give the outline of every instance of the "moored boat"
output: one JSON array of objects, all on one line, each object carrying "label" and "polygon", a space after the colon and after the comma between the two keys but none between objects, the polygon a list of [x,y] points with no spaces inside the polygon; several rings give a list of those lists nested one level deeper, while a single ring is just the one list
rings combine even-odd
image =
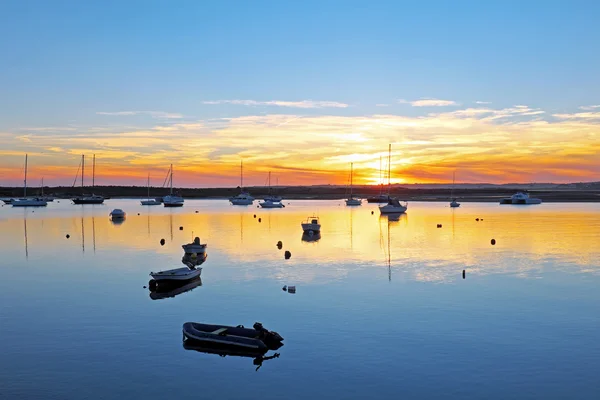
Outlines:
[{"label": "moored boat", "polygon": [[279,201],[273,201],[270,199],[265,199],[264,201],[259,203],[260,207],[265,208],[284,208],[285,206]]},{"label": "moored boat", "polygon": [[505,198],[500,200],[500,204],[525,205],[541,204],[542,200],[537,198],[533,198],[529,197],[529,194],[522,192],[518,192],[509,198]]},{"label": "moored boat", "polygon": [[362,204],[362,200],[353,197],[353,163],[351,163],[350,180],[350,196],[345,201],[346,205],[349,206],[359,206]]},{"label": "moored boat", "polygon": [[397,214],[406,213],[408,206],[407,202],[401,203],[397,198],[393,198],[390,196],[391,182],[391,145],[390,143],[388,153],[388,200],[386,205],[379,207],[380,213],[383,214]]},{"label": "moored boat", "polygon": [[11,199],[10,204],[14,207],[42,207],[47,206],[47,202],[40,198],[27,198],[27,178],[28,160],[28,156],[26,153],[25,157],[24,178],[24,197],[19,199]]},{"label": "moored boat", "polygon": [[156,199],[151,199],[150,196],[150,178],[148,173],[147,184],[147,196],[148,196],[146,200],[142,200],[140,201],[141,205],[147,206],[160,205],[162,202]]},{"label": "moored boat", "polygon": [[248,205],[252,205],[255,199],[247,192],[243,191],[243,163],[241,160],[240,165],[240,194],[237,195],[230,198],[229,199],[232,205],[241,205],[243,206]]},{"label": "moored boat", "polygon": [[195,237],[193,242],[191,243],[182,245],[182,247],[186,255],[197,254],[204,254],[206,250],[207,246],[207,244],[202,244],[200,243],[200,239],[199,237]]},{"label": "moored boat", "polygon": [[[78,205],[93,204],[103,204],[105,199],[103,196],[97,195],[92,193],[88,195],[83,194],[80,196],[75,197],[71,199],[73,203]],[[81,164],[80,163],[81,171],[81,184],[82,192],[84,189],[84,182],[85,160],[85,155],[82,155]],[[92,182],[92,190],[95,186],[95,153],[93,157]]]},{"label": "moored boat", "polygon": [[151,272],[150,275],[154,280],[158,282],[167,281],[188,281],[200,277],[203,268],[197,268],[183,267],[174,269],[157,272]]},{"label": "moored boat", "polygon": [[278,333],[270,331],[264,328],[261,323],[256,322],[252,328],[245,328],[243,325],[233,326],[206,324],[193,322],[187,322],[183,324],[182,330],[184,341],[192,341],[196,343],[204,343],[212,345],[218,344],[227,346],[231,348],[238,348],[251,349],[265,352],[272,347],[280,347],[283,339]]},{"label": "moored boat", "polygon": [[121,209],[115,209],[108,215],[114,220],[119,219],[123,219],[126,217],[126,213]]},{"label": "moored boat", "polygon": [[184,199],[180,196],[173,194],[173,166],[171,163],[169,172],[170,190],[170,194],[162,198],[163,206],[166,207],[182,207],[184,203]]},{"label": "moored boat", "polygon": [[308,233],[312,232],[314,234],[319,233],[321,229],[321,225],[319,221],[319,218],[315,216],[311,216],[313,217],[308,217],[306,221],[300,224],[304,232]]}]

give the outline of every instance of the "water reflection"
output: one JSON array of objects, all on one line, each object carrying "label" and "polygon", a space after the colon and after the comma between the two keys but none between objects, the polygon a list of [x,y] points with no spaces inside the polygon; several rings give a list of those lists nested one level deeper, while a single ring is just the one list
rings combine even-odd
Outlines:
[{"label": "water reflection", "polygon": [[314,234],[311,230],[310,232],[303,232],[301,239],[302,241],[307,242],[316,242],[320,240],[321,238],[321,232],[315,233]]},{"label": "water reflection", "polygon": [[[213,344],[215,345],[202,344],[193,341],[185,340],[183,342],[183,346],[185,350],[190,350],[208,354],[214,354],[223,357],[229,356],[253,358],[253,365],[256,366],[255,371],[258,371],[261,367],[264,361],[274,359],[280,357],[280,353],[275,353],[270,356],[265,356],[266,353],[256,349],[250,349],[232,348],[225,345]],[[272,348],[272,350],[276,350],[284,344],[280,344],[277,348]]]},{"label": "water reflection", "polygon": [[[181,258],[181,245],[188,242],[190,233],[198,231],[214,251],[219,270],[210,278],[216,280],[257,280],[269,277],[287,284],[291,278],[297,283],[316,282],[322,283],[343,279],[353,272],[376,274],[384,268],[388,271],[384,279],[390,280],[392,274],[402,273],[404,279],[435,282],[456,280],[464,268],[471,275],[509,273],[524,277],[537,277],[548,267],[578,272],[599,273],[600,215],[595,204],[548,205],[543,208],[507,209],[485,204],[470,204],[468,208],[449,210],[436,204],[413,204],[409,219],[407,214],[379,216],[375,207],[349,210],[330,202],[297,202],[293,208],[280,209],[277,213],[220,209],[217,201],[199,201],[197,207],[203,212],[185,211],[136,209],[133,202],[121,200],[114,205],[131,210],[127,223],[114,230],[103,208],[69,208],[69,204],[56,203],[35,214],[3,207],[0,217],[0,230],[4,234],[0,249],[6,261],[19,259],[32,262],[32,258],[52,256],[70,266],[71,244],[80,244],[78,253],[94,250],[99,258],[129,256],[134,264],[142,257],[159,267],[167,259]],[[323,227],[322,233],[311,236],[303,235],[298,223],[318,207]],[[280,262],[282,256],[272,245],[280,240],[294,256],[284,266]],[[164,238],[168,241],[164,247],[157,244]],[[490,246],[491,237],[497,240],[497,246]],[[145,216],[137,216],[138,211],[146,212]],[[71,234],[71,240],[65,240],[65,234]],[[115,264],[106,262],[105,268]]]},{"label": "water reflection", "polygon": [[155,286],[151,286],[154,290],[151,289],[149,295],[152,300],[157,300],[169,298],[174,298],[174,297],[183,293],[191,291],[197,287],[202,286],[202,281],[200,276],[196,279],[182,284],[170,283],[165,283],[161,282],[160,284]]}]

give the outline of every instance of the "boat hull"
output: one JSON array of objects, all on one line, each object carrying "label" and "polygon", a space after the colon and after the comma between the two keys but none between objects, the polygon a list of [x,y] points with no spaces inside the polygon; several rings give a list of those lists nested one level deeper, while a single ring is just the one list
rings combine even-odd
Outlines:
[{"label": "boat hull", "polygon": [[237,205],[244,206],[251,205],[253,204],[253,200],[241,199],[231,199],[228,201],[230,201],[232,205]]},{"label": "boat hull", "polygon": [[3,199],[1,200],[5,203],[4,204],[8,205],[13,204],[11,203],[15,200],[13,199]]},{"label": "boat hull", "polygon": [[163,203],[164,207],[183,207],[183,203],[178,203],[180,202],[174,203],[169,203],[165,202]]},{"label": "boat hull", "polygon": [[191,269],[187,268],[180,268],[178,269],[163,271],[157,273],[151,272],[150,275],[155,281],[160,282],[182,282],[191,280],[197,278],[201,276],[202,268]]},{"label": "boat hull", "polygon": [[384,205],[386,206],[379,207],[380,213],[383,214],[401,214],[406,212],[407,211],[407,207],[403,206],[396,206]]},{"label": "boat hull", "polygon": [[367,202],[370,203],[386,203],[390,200],[389,199],[386,195],[385,197],[381,196],[376,196],[378,197],[371,197],[367,198]]},{"label": "boat hull", "polygon": [[47,202],[45,200],[31,199],[24,199],[22,200],[13,200],[10,204],[14,207],[43,207],[47,206]]},{"label": "boat hull", "polygon": [[304,232],[310,232],[319,233],[321,228],[321,226],[320,224],[302,223],[301,225]]},{"label": "boat hull", "polygon": [[104,200],[104,198],[75,198],[71,201],[75,204],[81,205],[90,204],[103,204]]},{"label": "boat hull", "polygon": [[541,204],[543,200],[539,199],[531,199],[531,198],[523,200],[514,200],[509,198],[507,199],[502,199],[500,202],[501,205],[528,205]]},{"label": "boat hull", "polygon": [[360,206],[362,204],[361,200],[357,199],[346,199],[345,202],[347,206]]},{"label": "boat hull", "polygon": [[158,205],[163,204],[159,201],[155,200],[143,200],[139,203],[141,203],[141,205],[147,206]]},{"label": "boat hull", "polygon": [[207,245],[205,244],[200,244],[200,245],[191,243],[193,244],[186,244],[181,246],[186,254],[202,254],[206,252]]},{"label": "boat hull", "polygon": [[183,324],[182,330],[184,341],[190,341],[198,344],[223,345],[232,348],[249,349],[266,352],[271,347],[277,348],[281,346],[282,337],[276,333],[265,330],[260,331],[255,329],[246,328],[242,326],[235,327],[222,325],[214,325],[191,322],[187,322]]},{"label": "boat hull", "polygon": [[284,208],[284,205],[281,203],[275,202],[265,201],[258,204],[263,208]]}]

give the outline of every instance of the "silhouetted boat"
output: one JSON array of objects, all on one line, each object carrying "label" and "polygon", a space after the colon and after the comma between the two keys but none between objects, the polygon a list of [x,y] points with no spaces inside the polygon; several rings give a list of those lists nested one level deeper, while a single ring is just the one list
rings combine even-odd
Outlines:
[{"label": "silhouetted boat", "polygon": [[315,216],[311,216],[313,217],[308,217],[306,221],[300,224],[303,230],[303,231],[310,234],[311,232],[314,234],[320,232],[321,228],[321,225],[319,221],[319,218]]},{"label": "silhouetted boat", "polygon": [[[97,195],[93,194],[79,196],[72,199],[72,203],[80,205],[85,204],[103,204],[105,197]],[[85,157],[86,156],[82,155],[81,164],[81,186],[83,192],[84,186],[84,179],[85,161]],[[94,154],[93,158],[92,191],[95,185],[95,156]]]},{"label": "silhouetted boat", "polygon": [[40,198],[27,198],[27,179],[28,157],[27,153],[25,157],[24,178],[24,198],[18,199],[10,199],[13,200],[9,203],[14,207],[43,207],[47,206],[47,202]]},{"label": "silhouetted boat", "polygon": [[155,199],[151,199],[149,195],[150,195],[150,178],[148,173],[147,184],[147,199],[145,200],[141,200],[141,205],[150,206],[155,205],[159,205],[163,202],[162,201]]},{"label": "silhouetted boat", "polygon": [[200,242],[200,238],[196,237],[192,243],[182,245],[182,247],[186,255],[196,254],[199,255],[206,252],[207,244],[201,244]]},{"label": "silhouetted boat", "polygon": [[229,199],[232,205],[249,205],[253,204],[254,199],[248,192],[244,192],[243,187],[243,163],[241,160],[240,165],[240,194],[230,198]]},{"label": "silhouetted boat", "polygon": [[398,199],[390,197],[390,193],[391,181],[390,179],[391,175],[391,144],[389,145],[388,168],[388,200],[386,205],[379,207],[380,213],[383,214],[394,214],[403,213],[407,211],[408,204],[405,201],[403,205]]},{"label": "silhouetted boat", "polygon": [[345,200],[346,205],[349,206],[359,206],[363,203],[360,199],[356,198],[353,197],[353,163],[351,163],[350,185],[350,194],[349,198]]},{"label": "silhouetted boat", "polygon": [[182,207],[184,203],[184,199],[180,196],[173,194],[173,166],[171,163],[170,168],[169,176],[170,184],[170,195],[163,197],[163,207]]},{"label": "silhouetted boat", "polygon": [[543,203],[541,199],[534,198],[530,198],[528,194],[523,192],[518,192],[509,198],[505,198],[500,201],[500,204],[526,205],[539,204]]},{"label": "silhouetted boat", "polygon": [[460,207],[460,203],[458,203],[454,196],[453,191],[454,193],[455,177],[455,171],[453,174],[453,182],[451,192],[451,199],[450,206],[451,208],[455,208]]}]

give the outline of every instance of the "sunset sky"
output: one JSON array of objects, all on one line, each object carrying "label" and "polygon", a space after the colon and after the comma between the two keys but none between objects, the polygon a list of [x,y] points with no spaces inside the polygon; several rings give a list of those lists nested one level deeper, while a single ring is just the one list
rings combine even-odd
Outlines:
[{"label": "sunset sky", "polygon": [[379,183],[380,156],[386,163],[388,143],[392,143],[392,182],[405,183],[449,182],[456,170],[457,181],[477,183],[600,181],[600,2],[590,1],[299,1],[294,3],[281,1],[0,1],[0,186],[21,185],[25,152],[29,154],[29,184],[72,185],[82,153],[97,157],[96,184],[144,185],[149,172],[155,185],[161,186],[171,162],[175,167],[175,186],[239,186],[239,163],[243,158],[245,185],[264,185],[269,170],[280,184],[345,184],[353,161],[356,183]]}]

